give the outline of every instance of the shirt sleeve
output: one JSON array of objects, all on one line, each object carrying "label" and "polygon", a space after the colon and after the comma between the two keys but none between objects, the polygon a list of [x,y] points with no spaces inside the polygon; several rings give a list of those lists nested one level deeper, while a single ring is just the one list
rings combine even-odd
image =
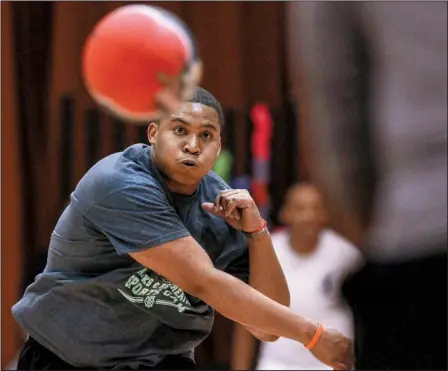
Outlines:
[{"label": "shirt sleeve", "polygon": [[107,237],[119,255],[123,255],[144,250],[171,241],[190,235],[175,211],[160,188],[152,184],[131,185],[107,195],[94,203],[86,212],[84,216],[89,221]]}]

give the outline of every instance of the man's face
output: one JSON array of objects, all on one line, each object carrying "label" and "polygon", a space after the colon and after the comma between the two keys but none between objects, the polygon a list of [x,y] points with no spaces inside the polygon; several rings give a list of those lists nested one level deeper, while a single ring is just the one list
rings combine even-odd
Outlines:
[{"label": "man's face", "polygon": [[168,181],[185,186],[196,186],[200,181],[212,168],[221,148],[221,130],[218,113],[212,108],[199,103],[184,103],[178,112],[163,120],[158,125],[151,123],[148,130],[148,139],[153,148],[153,155],[157,165]]},{"label": "man's face", "polygon": [[288,193],[282,212],[282,217],[283,221],[289,228],[306,236],[318,236],[325,226],[327,222],[327,213],[322,196],[318,190],[311,185],[299,185],[292,188]]}]

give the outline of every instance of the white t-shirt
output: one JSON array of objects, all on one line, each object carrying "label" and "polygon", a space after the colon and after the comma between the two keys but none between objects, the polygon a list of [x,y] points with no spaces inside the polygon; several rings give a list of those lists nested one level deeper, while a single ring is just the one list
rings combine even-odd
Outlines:
[{"label": "white t-shirt", "polygon": [[[274,248],[284,272],[289,288],[291,299],[291,309],[311,319],[338,330],[352,339],[353,333],[352,314],[346,303],[341,298],[339,293],[340,286],[346,274],[351,271],[362,262],[361,254],[354,246],[333,231],[325,230],[321,234],[317,248],[309,255],[301,255],[294,251],[290,245],[288,231],[273,233],[272,239]],[[280,338],[276,342],[262,343],[258,360],[257,369],[262,370],[273,370],[277,369],[290,370],[318,370],[331,369],[317,360],[301,343],[285,338]]]}]

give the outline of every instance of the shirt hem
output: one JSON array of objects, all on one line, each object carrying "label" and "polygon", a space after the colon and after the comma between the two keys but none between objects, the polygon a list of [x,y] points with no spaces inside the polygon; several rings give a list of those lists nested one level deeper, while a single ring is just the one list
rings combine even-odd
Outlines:
[{"label": "shirt hem", "polygon": [[28,334],[30,336],[43,346],[60,358],[65,362],[75,367],[84,367],[86,366],[74,363],[64,354],[56,349],[53,345],[37,332],[35,331],[33,327],[28,324],[26,320],[19,314],[15,314],[14,317],[16,320]]}]

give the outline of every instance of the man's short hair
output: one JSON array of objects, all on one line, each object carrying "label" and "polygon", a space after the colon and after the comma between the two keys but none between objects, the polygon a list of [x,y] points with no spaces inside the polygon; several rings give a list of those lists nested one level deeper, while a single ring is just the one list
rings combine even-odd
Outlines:
[{"label": "man's short hair", "polygon": [[[199,103],[212,108],[217,112],[218,116],[219,122],[221,129],[224,127],[225,120],[221,105],[215,97],[209,92],[205,89],[201,87],[196,87],[196,88],[192,96],[187,102],[194,103]],[[158,120],[152,120],[151,122],[155,123],[155,124],[159,125],[160,121]]]},{"label": "man's short hair", "polygon": [[219,121],[222,130],[224,124],[224,120],[225,122],[224,116],[221,105],[215,97],[209,92],[205,89],[201,87],[197,87],[194,92],[192,97],[189,100],[190,103],[199,103],[212,108],[218,113]]}]

